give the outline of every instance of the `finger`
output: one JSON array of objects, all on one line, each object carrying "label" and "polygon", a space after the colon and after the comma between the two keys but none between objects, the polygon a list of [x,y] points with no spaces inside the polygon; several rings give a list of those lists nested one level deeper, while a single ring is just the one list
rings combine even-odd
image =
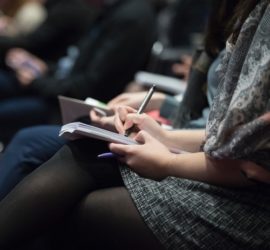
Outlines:
[{"label": "finger", "polygon": [[126,130],[133,126],[134,125],[138,126],[141,122],[142,119],[141,118],[142,115],[134,113],[130,114],[127,114],[126,119],[124,123],[124,129]]},{"label": "finger", "polygon": [[119,113],[117,112],[115,112],[114,123],[116,129],[120,134],[124,134],[124,125],[119,116]]},{"label": "finger", "polygon": [[134,139],[138,142],[142,144],[143,144],[150,141],[154,139],[150,134],[143,130],[141,130],[135,137]]},{"label": "finger", "polygon": [[89,114],[91,121],[95,122],[99,122],[100,120],[100,116],[98,116],[98,115],[93,108],[92,110],[90,110]]},{"label": "finger", "polygon": [[130,145],[126,145],[114,143],[110,143],[109,146],[110,151],[119,155],[125,156],[126,155],[130,152]]},{"label": "finger", "polygon": [[144,114],[131,113],[133,114],[128,114],[126,119],[126,123],[124,125],[124,129],[127,129],[134,125],[136,125],[140,130],[144,129],[144,124],[145,124],[147,119],[151,119],[150,118],[147,114],[143,113]]},{"label": "finger", "polygon": [[126,106],[121,106],[119,107],[118,107],[115,113],[115,126],[118,131],[123,134],[125,131],[124,125],[126,121],[127,114],[130,112],[134,113],[136,110],[130,107]]}]

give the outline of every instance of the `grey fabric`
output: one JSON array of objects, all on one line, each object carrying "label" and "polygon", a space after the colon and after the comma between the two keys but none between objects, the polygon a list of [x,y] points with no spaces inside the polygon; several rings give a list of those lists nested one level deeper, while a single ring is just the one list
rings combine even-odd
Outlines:
[{"label": "grey fabric", "polygon": [[125,185],[128,189],[134,201],[144,220],[156,236],[167,249],[174,250],[184,249],[185,250],[202,249],[209,250],[231,250],[270,249],[270,188],[262,185],[258,185],[250,188],[236,189],[224,188],[188,180],[170,177],[160,182],[141,178],[124,166],[121,170]]}]

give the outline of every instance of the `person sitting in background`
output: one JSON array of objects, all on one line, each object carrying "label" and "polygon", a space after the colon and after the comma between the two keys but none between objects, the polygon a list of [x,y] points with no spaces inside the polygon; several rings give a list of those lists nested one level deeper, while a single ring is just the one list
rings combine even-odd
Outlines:
[{"label": "person sitting in background", "polygon": [[168,3],[166,7],[162,10],[160,12],[158,16],[158,39],[153,49],[152,57],[149,63],[148,70],[155,73],[167,75],[169,76],[182,78],[186,79],[188,72],[172,70],[171,66],[175,63],[183,64],[184,67],[187,62],[186,57],[191,58],[192,51],[202,45],[203,41],[203,34],[209,13],[210,5],[209,1],[185,0],[176,0],[174,1],[167,1]]},{"label": "person sitting in background", "polygon": [[[58,94],[64,95],[81,99],[91,96],[97,99],[108,100],[122,91],[125,85],[133,76],[135,72],[142,68],[145,64],[149,55],[156,34],[155,27],[155,14],[152,7],[148,2],[141,0],[120,0],[110,1],[104,0],[98,2],[101,12],[78,43],[68,48],[67,56],[60,58],[56,66],[47,64],[42,60],[23,50],[19,49],[14,49],[8,53],[8,63],[14,70],[16,77],[12,82],[9,80],[0,82],[0,112],[1,134],[2,137],[6,127],[15,131],[22,127],[46,122],[57,112],[56,103]],[[33,99],[37,102],[35,105],[26,105],[26,103]],[[134,58],[131,63],[127,63],[130,58]],[[23,114],[23,120],[21,114]]]},{"label": "person sitting in background", "polygon": [[[43,4],[43,0],[27,0],[25,1],[21,1],[22,5],[17,8],[13,16],[8,15],[10,14],[4,11],[3,7],[6,7],[0,5],[0,9],[3,11],[2,16],[0,16],[0,32],[1,36],[11,36],[13,37],[19,35],[26,35],[32,32],[45,20],[47,13],[45,6]],[[13,0],[13,1],[8,2],[8,4],[12,3],[16,4],[17,1]],[[7,4],[6,1],[3,5]]]},{"label": "person sitting in background", "polygon": [[42,0],[47,14],[45,20],[32,32],[26,35],[19,35],[12,37],[0,36],[0,50],[1,68],[5,68],[5,56],[8,51],[13,48],[20,48],[24,49],[45,61],[56,62],[60,57],[65,55],[67,47],[77,42],[86,31],[88,30],[89,26],[96,17],[99,12],[99,10],[93,6],[90,6],[82,0]]},{"label": "person sitting in background", "polygon": [[[139,144],[134,145],[110,144],[109,148],[118,159],[97,159],[97,154],[107,149],[107,143],[95,140],[77,140],[66,145],[47,162],[18,185],[0,204],[0,245],[3,250],[23,246],[25,242],[33,240],[37,236],[71,219],[62,229],[71,229],[70,235],[66,239],[76,240],[77,249],[202,249],[270,249],[269,235],[270,217],[269,203],[270,199],[269,128],[270,121],[269,108],[270,41],[269,30],[270,4],[269,0],[255,0],[251,1],[239,0],[233,23],[238,24],[231,29],[232,34],[227,43],[225,55],[219,68],[220,78],[219,92],[212,106],[206,130],[189,130],[165,131],[158,124],[145,114],[136,114],[134,109],[127,107],[121,107],[116,114],[115,127],[122,134],[133,125],[137,125],[139,132],[134,132],[133,137]],[[170,150],[176,147],[190,153],[175,154]]]},{"label": "person sitting in background", "polygon": [[[226,35],[220,32],[216,37],[212,37],[212,18],[211,18],[206,32],[205,41],[205,48],[204,52],[196,53],[190,75],[188,88],[184,96],[184,100],[180,103],[173,98],[162,93],[155,92],[145,111],[146,112],[153,110],[160,110],[160,114],[164,117],[172,121],[174,128],[194,128],[198,129],[205,128],[208,109],[211,105],[218,86],[218,80],[215,71],[220,61],[222,54],[218,55],[225,45]],[[11,189],[26,176],[50,158],[59,149],[66,143],[66,140],[58,136],[60,128],[60,126],[39,126],[24,129],[18,132],[7,147],[0,161],[0,200],[4,198]],[[124,105],[138,109],[146,93],[123,93],[107,103],[111,109],[115,109],[119,106]],[[214,28],[223,26],[228,20],[227,13],[232,13],[235,4],[226,0],[227,5],[218,5],[213,6],[212,16],[216,14],[216,10],[222,7],[223,12],[222,17],[218,22],[214,22]],[[91,116],[92,122],[97,125],[109,129],[114,129],[113,122],[114,117],[100,117],[92,111]],[[176,121],[181,117],[181,123]],[[183,111],[187,113],[184,117]],[[206,88],[208,94],[206,97]]]}]

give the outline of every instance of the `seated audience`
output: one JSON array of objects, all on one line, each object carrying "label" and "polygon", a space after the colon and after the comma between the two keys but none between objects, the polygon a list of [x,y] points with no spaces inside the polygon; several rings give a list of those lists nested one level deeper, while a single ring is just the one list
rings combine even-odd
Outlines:
[{"label": "seated audience", "polygon": [[[77,249],[246,249],[270,249],[269,236],[270,216],[269,206],[270,184],[269,159],[269,103],[269,46],[270,41],[269,30],[270,0],[240,0],[232,23],[238,24],[232,28],[224,57],[218,71],[221,75],[220,79],[219,91],[212,105],[206,130],[188,130],[166,131],[145,114],[136,114],[134,109],[127,107],[120,107],[115,114],[115,125],[120,134],[135,124],[140,132],[134,132],[133,138],[140,143],[136,145],[109,144],[109,148],[115,155],[116,159],[97,159],[97,154],[107,149],[107,144],[96,140],[77,140],[66,145],[47,162],[22,181],[0,204],[0,245],[3,250],[22,246],[37,236],[67,221],[66,231],[70,233],[66,240],[73,239],[77,244]],[[190,153],[172,154],[171,149],[176,147]]]},{"label": "seated audience", "polygon": [[[225,36],[219,35],[209,41],[209,37],[212,37],[212,29],[211,22],[209,22],[209,27],[206,33],[205,44],[205,50],[200,53],[196,53],[193,63],[187,90],[181,103],[180,103],[173,98],[162,93],[155,93],[146,108],[146,112],[153,110],[160,110],[160,114],[173,122],[174,128],[195,128],[199,129],[205,127],[209,107],[216,92],[218,85],[218,80],[215,71],[220,61],[221,55],[217,57],[217,53],[224,47]],[[60,126],[39,126],[25,129],[19,132],[12,140],[6,149],[4,154],[0,162],[0,200],[23,178],[47,160],[59,149],[67,142],[62,138],[58,137]],[[107,104],[113,109],[120,105],[130,106],[137,109],[145,96],[145,93],[123,93],[112,100]],[[91,118],[96,125],[112,129],[112,117],[107,117],[100,119],[92,111]],[[218,22],[214,24],[222,27],[228,18],[225,16]],[[224,9],[224,13],[232,12],[233,4],[228,4]],[[215,15],[215,9],[220,7],[216,6],[213,10],[213,15]],[[181,123],[176,121],[181,117]],[[208,94],[206,95],[206,88]]]},{"label": "seated audience", "polygon": [[1,61],[3,68],[5,65],[5,56],[9,49],[16,48],[22,48],[46,61],[52,62],[56,62],[60,57],[65,55],[67,47],[77,42],[81,37],[89,28],[89,26],[94,20],[99,11],[100,10],[91,4],[91,6],[83,0],[44,0],[43,3],[47,13],[45,20],[32,32],[26,35],[19,35],[12,37],[0,36]]},{"label": "seated audience", "polygon": [[[135,72],[145,65],[146,61],[151,49],[155,36],[155,16],[152,7],[149,3],[142,0],[126,0],[108,1],[99,1],[101,12],[89,27],[88,31],[77,44],[68,48],[67,56],[60,58],[57,65],[49,64],[37,57],[21,49],[14,49],[8,53],[7,60],[8,64],[13,68],[16,76],[12,76],[13,80],[4,78],[0,85],[0,110],[1,136],[8,133],[6,128],[12,132],[22,127],[47,122],[55,112],[57,95],[65,95],[82,99],[89,96],[106,101],[122,91],[125,85],[133,76]],[[132,63],[127,63],[130,58],[132,58]]]}]

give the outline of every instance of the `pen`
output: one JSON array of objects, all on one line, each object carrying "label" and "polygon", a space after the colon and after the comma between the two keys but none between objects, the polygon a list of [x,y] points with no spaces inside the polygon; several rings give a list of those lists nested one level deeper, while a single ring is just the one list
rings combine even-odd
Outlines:
[{"label": "pen", "polygon": [[111,152],[106,152],[101,154],[100,154],[96,157],[101,159],[116,158],[121,156]]},{"label": "pen", "polygon": [[[139,114],[143,113],[143,112],[145,108],[149,102],[155,90],[155,85],[153,85],[148,92],[139,108],[137,112],[137,114]],[[131,127],[125,131],[125,136],[129,136],[132,131],[133,127],[133,126]]]}]

